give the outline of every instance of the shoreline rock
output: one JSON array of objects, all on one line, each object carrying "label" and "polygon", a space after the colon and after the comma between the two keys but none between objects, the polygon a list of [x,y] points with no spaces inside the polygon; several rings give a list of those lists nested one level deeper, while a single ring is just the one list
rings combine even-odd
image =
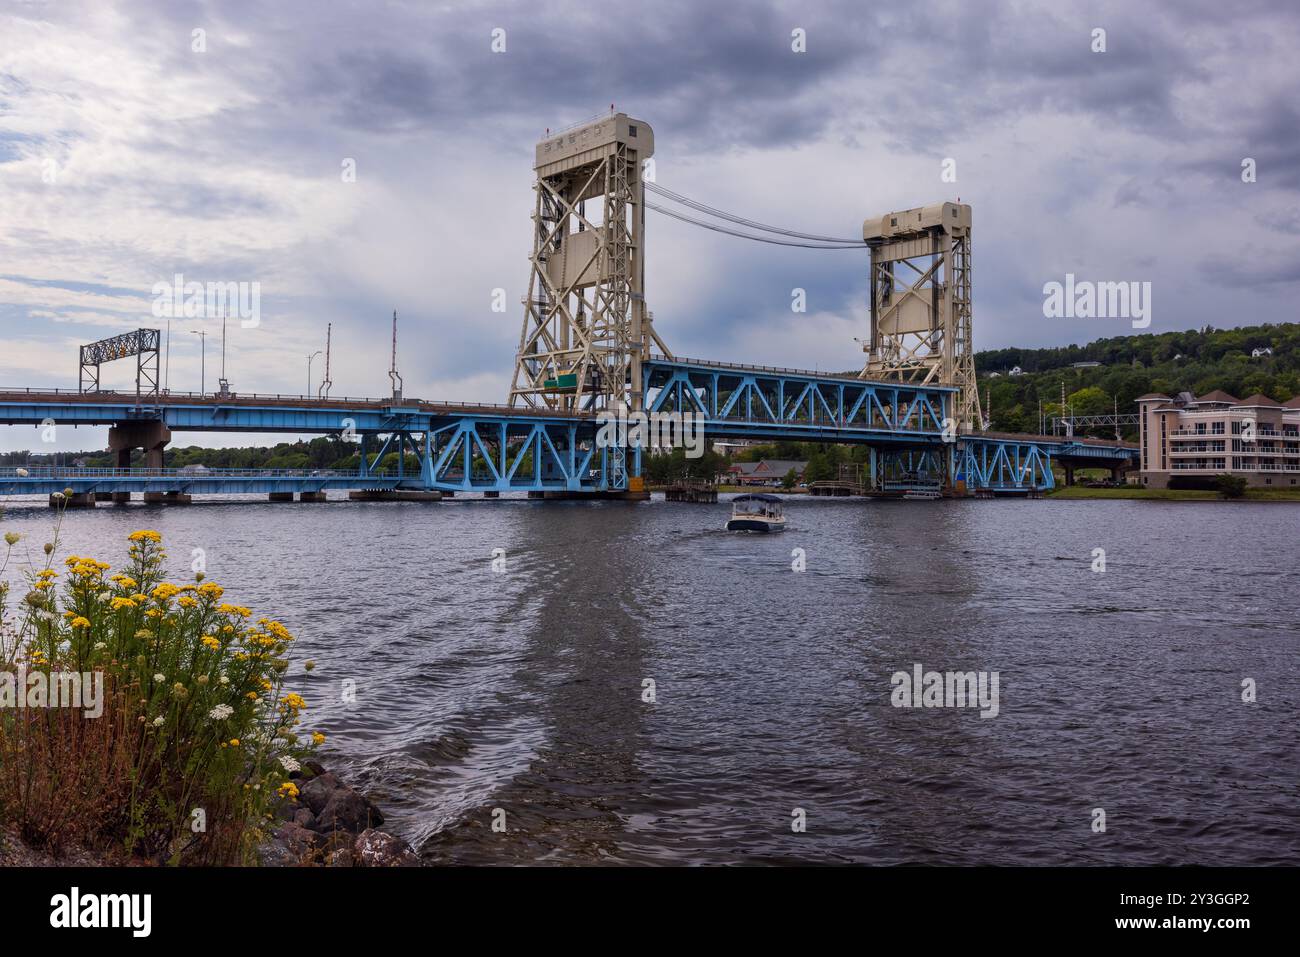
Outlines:
[{"label": "shoreline rock", "polygon": [[263,866],[351,866],[384,867],[419,866],[420,860],[411,847],[398,837],[378,829],[384,822],[384,815],[368,798],[345,784],[316,761],[305,761],[302,768],[289,776],[299,789],[297,798],[284,798],[277,810],[281,824],[259,850],[258,855]]}]

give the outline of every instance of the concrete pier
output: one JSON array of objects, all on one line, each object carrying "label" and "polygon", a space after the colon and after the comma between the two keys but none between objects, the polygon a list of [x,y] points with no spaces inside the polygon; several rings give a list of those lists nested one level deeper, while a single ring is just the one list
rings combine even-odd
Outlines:
[{"label": "concrete pier", "polygon": [[300,492],[298,495],[298,501],[303,502],[327,502],[327,497],[325,491],[317,491],[313,492]]},{"label": "concrete pier", "polygon": [[349,500],[358,501],[395,501],[418,502],[436,502],[441,500],[443,496],[451,494],[433,490],[426,491],[418,490],[357,490],[349,492],[348,496]]},{"label": "concrete pier", "polygon": [[272,502],[293,502],[293,492],[270,492],[268,495],[268,500]]},{"label": "concrete pier", "polygon": [[90,493],[75,493],[67,497],[61,493],[52,493],[49,498],[50,507],[61,508],[95,508],[96,498]]},{"label": "concrete pier", "polygon": [[190,504],[193,498],[189,493],[173,492],[143,492],[143,501],[147,504],[164,504],[171,505]]}]

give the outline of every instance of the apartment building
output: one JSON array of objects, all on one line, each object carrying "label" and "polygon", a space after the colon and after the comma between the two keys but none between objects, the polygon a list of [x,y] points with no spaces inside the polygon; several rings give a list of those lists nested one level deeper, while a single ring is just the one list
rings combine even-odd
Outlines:
[{"label": "apartment building", "polygon": [[1174,397],[1152,393],[1138,398],[1142,484],[1154,488],[1167,488],[1171,477],[1184,475],[1210,477],[1225,473],[1243,476],[1252,487],[1300,487],[1300,396],[1281,404],[1259,393],[1240,400],[1218,389],[1198,398],[1187,392]]}]

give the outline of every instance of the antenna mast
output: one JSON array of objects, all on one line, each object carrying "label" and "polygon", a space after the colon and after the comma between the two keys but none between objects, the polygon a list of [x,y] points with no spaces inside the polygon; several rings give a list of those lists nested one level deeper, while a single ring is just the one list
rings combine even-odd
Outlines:
[{"label": "antenna mast", "polygon": [[222,397],[226,397],[230,395],[229,384],[226,374],[226,339],[227,317],[223,317],[222,328],[221,373],[219,379],[219,387],[218,396]]},{"label": "antenna mast", "polygon": [[318,391],[318,398],[328,398],[329,391],[332,384],[330,377],[330,367],[332,323],[327,323],[327,341],[325,353],[326,361],[324,377]]},{"label": "antenna mast", "polygon": [[397,313],[394,309],[393,316],[392,339],[392,356],[389,374],[392,385],[392,396],[395,401],[401,401],[402,395],[403,379],[397,371]]}]

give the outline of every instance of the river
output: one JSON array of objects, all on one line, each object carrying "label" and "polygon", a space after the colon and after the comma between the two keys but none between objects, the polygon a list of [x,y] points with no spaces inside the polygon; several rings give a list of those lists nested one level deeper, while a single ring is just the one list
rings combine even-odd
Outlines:
[{"label": "river", "polygon": [[[189,506],[106,506],[65,515],[61,550],[121,563],[130,530],[160,530],[179,576],[197,547],[230,600],[280,619],[298,636],[295,655],[318,662],[310,675],[295,666],[291,683],[309,700],[308,726],[328,734],[326,761],[368,792],[429,863],[1300,864],[1298,504],[1109,501],[871,502],[790,497],[786,533],[767,536],[725,534],[728,505],[453,499],[438,504],[203,500]],[[923,670],[998,673],[998,714],[982,718],[980,708],[895,708],[891,675]],[[0,530],[22,532],[36,555],[55,517],[43,503],[9,501]],[[1255,682],[1257,701],[1242,702],[1243,680]]]}]

